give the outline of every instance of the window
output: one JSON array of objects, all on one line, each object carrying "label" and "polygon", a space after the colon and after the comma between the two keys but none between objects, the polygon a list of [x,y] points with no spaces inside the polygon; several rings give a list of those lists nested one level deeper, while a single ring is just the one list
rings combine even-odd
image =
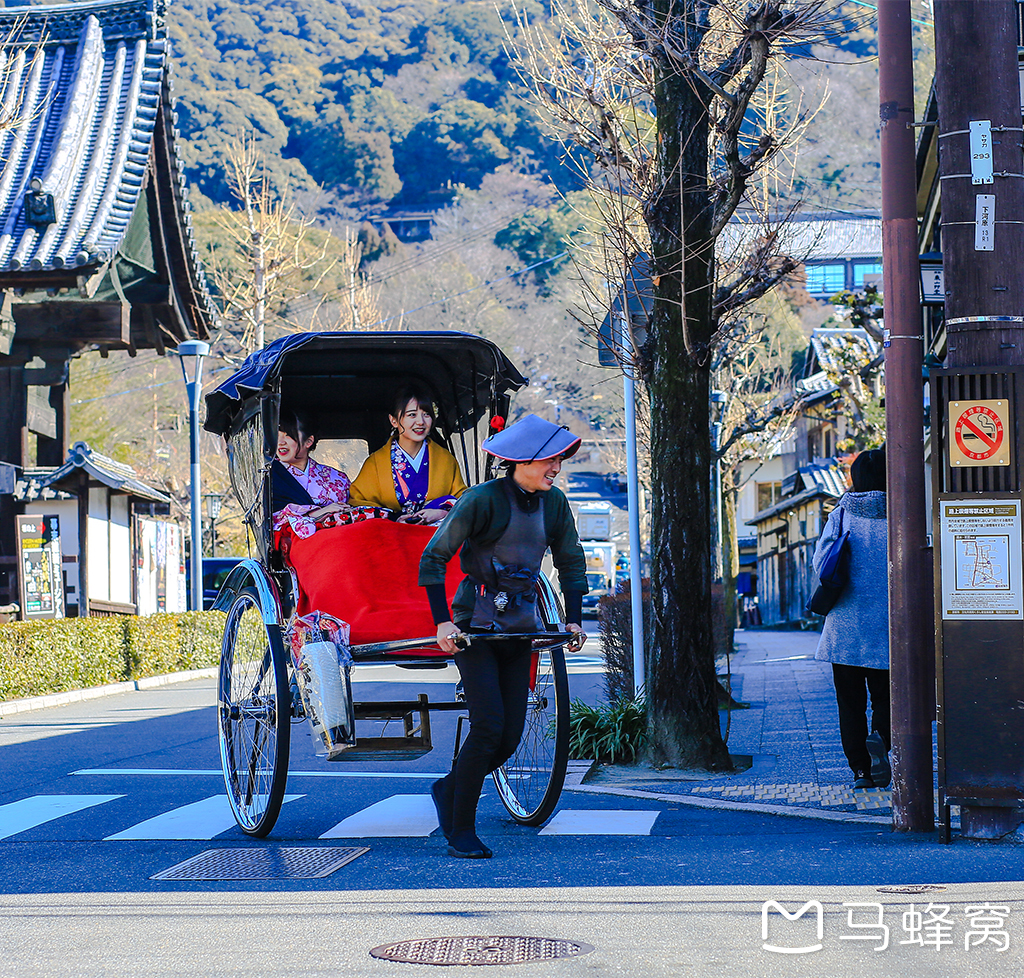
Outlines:
[{"label": "window", "polygon": [[876,262],[874,263],[854,263],[853,268],[853,285],[854,289],[862,289],[865,284],[865,276],[880,276],[882,273],[882,267],[881,263]]},{"label": "window", "polygon": [[757,483],[757,509],[759,512],[770,507],[781,499],[781,481],[772,482]]},{"label": "window", "polygon": [[807,278],[807,291],[812,294],[832,295],[843,290],[845,286],[845,263],[840,263],[829,264],[811,265],[806,266]]}]

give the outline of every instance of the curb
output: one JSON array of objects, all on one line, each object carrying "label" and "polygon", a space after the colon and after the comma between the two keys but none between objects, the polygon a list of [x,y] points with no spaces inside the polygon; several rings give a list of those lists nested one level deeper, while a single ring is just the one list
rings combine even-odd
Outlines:
[{"label": "curb", "polygon": [[151,689],[175,683],[202,678],[215,678],[219,672],[217,666],[202,669],[190,670],[76,690],[0,702],[0,718],[50,707],[64,706],[121,693]]},{"label": "curb", "polygon": [[578,784],[574,785],[566,783],[562,791],[581,792],[688,805],[701,808],[739,811],[788,817],[806,818],[814,820],[869,825],[883,825],[891,827],[892,823],[891,817],[825,811],[819,810],[729,801],[724,799],[702,798],[678,794],[617,787]]}]

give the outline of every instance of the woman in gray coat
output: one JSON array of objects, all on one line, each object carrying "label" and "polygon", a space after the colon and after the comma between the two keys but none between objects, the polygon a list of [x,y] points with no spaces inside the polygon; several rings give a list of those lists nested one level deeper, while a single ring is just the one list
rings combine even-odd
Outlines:
[{"label": "woman in gray coat", "polygon": [[817,660],[831,662],[838,706],[841,743],[854,777],[854,788],[886,787],[889,779],[883,775],[884,784],[877,784],[871,773],[872,759],[868,746],[867,707],[870,692],[872,728],[881,740],[886,754],[882,769],[888,768],[887,753],[891,746],[889,671],[887,540],[884,449],[877,449],[860,453],[851,466],[852,491],[847,492],[829,517],[813,556],[813,568],[817,575],[831,545],[840,535],[840,513],[843,531],[849,531],[849,581],[835,605],[827,615],[816,652]]}]

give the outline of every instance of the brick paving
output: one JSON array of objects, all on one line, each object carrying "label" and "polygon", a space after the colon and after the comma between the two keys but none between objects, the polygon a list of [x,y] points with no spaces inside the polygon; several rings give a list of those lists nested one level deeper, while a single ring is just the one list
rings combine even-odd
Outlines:
[{"label": "brick paving", "polygon": [[[873,811],[882,814],[891,812],[891,791],[882,789],[852,790],[852,776],[842,750],[830,664],[813,659],[819,634],[804,631],[738,630],[730,668],[733,697],[750,708],[722,712],[722,725],[731,755],[749,755],[752,759],[751,769],[726,775],[704,774],[700,772],[636,772],[632,778],[620,769],[616,783],[631,782],[634,787],[712,799],[839,812]],[[593,781],[605,781],[599,774]]]}]

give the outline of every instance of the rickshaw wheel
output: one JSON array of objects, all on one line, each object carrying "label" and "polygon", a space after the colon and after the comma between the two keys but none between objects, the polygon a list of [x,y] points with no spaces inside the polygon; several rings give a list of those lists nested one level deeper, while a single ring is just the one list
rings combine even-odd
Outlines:
[{"label": "rickshaw wheel", "polygon": [[550,817],[558,802],[566,773],[569,751],[569,696],[567,672],[563,648],[559,646],[536,650],[536,680],[529,694],[524,732],[516,751],[508,761],[492,775],[501,801],[514,820],[524,825],[540,825]]},{"label": "rickshaw wheel", "polygon": [[286,659],[280,628],[264,621],[256,588],[247,587],[239,591],[227,615],[221,653],[218,692],[218,724],[222,767],[229,801],[239,827],[249,836],[264,837],[271,831],[279,814],[286,788],[289,747],[291,697],[288,682]]}]

